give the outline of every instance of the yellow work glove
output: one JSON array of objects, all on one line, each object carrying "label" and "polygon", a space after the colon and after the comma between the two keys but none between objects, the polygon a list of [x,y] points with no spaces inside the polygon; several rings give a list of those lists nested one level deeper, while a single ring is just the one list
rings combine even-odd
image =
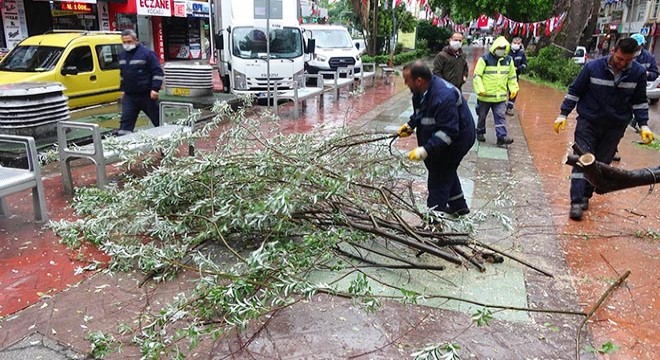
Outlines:
[{"label": "yellow work glove", "polygon": [[427,158],[428,155],[426,150],[424,149],[426,148],[419,146],[421,147],[417,147],[408,153],[408,156],[409,160],[416,161],[421,161]]},{"label": "yellow work glove", "polygon": [[517,91],[510,91],[509,94],[509,98],[512,99],[517,97]]},{"label": "yellow work glove", "polygon": [[414,131],[407,123],[405,123],[398,129],[397,134],[400,137],[407,137],[411,135]]},{"label": "yellow work glove", "polygon": [[654,139],[654,135],[653,133],[648,126],[641,126],[640,129],[640,133],[642,141],[645,144],[650,144]]},{"label": "yellow work glove", "polygon": [[558,134],[560,131],[565,129],[567,124],[567,117],[563,115],[559,115],[554,122],[553,128],[554,126],[554,131]]}]

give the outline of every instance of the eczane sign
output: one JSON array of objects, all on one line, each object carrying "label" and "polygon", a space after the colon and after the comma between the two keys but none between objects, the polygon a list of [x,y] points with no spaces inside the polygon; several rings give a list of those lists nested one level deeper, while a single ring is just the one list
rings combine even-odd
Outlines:
[{"label": "eczane sign", "polygon": [[171,17],[172,12],[171,8],[171,4],[170,0],[136,0],[137,12],[139,15],[154,16]]}]

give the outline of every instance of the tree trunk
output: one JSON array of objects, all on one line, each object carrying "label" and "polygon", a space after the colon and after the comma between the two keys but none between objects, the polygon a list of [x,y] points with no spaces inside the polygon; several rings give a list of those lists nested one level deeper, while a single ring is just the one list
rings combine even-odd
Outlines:
[{"label": "tree trunk", "polygon": [[631,170],[626,170],[613,167],[596,160],[594,155],[590,153],[585,153],[577,144],[573,144],[573,148],[576,154],[567,156],[566,164],[581,168],[584,174],[586,180],[594,186],[596,193],[601,194],[634,187],[649,185],[660,183],[660,167]]},{"label": "tree trunk", "polygon": [[600,0],[592,0],[592,7],[590,11],[590,16],[585,28],[583,32],[580,40],[579,45],[586,46],[590,43],[593,37],[594,32],[597,26],[598,19],[601,2]]},{"label": "tree trunk", "polygon": [[589,16],[596,0],[556,0],[551,13],[554,16],[566,12],[566,17],[562,25],[561,29],[558,33],[554,32],[548,37],[543,36],[539,42],[539,48],[547,46],[553,43],[564,49],[564,55],[569,58],[578,44],[581,36],[589,20]]},{"label": "tree trunk", "polygon": [[370,7],[371,1],[369,0],[352,0],[352,6],[355,13],[357,14],[363,30],[363,34],[366,44],[368,53],[373,55],[373,49],[375,45],[371,37],[371,30],[369,26]]}]

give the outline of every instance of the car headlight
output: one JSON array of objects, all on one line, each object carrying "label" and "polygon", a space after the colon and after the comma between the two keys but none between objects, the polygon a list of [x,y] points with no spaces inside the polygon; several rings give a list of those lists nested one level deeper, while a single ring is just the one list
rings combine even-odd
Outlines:
[{"label": "car headlight", "polygon": [[305,86],[305,83],[304,70],[301,70],[293,74],[293,81],[296,82],[298,88],[301,88]]},{"label": "car headlight", "polygon": [[234,70],[234,81],[233,83],[234,89],[239,90],[247,90],[248,88],[246,76],[240,72]]},{"label": "car headlight", "polygon": [[327,59],[327,57],[323,55],[315,54],[314,56],[315,60],[322,62],[325,62]]}]

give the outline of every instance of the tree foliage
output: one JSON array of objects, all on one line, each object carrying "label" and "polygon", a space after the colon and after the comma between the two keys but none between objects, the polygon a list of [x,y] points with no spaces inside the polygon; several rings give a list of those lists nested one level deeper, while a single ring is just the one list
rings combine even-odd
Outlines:
[{"label": "tree foliage", "polygon": [[444,13],[449,14],[456,22],[466,22],[477,18],[482,14],[492,16],[496,13],[500,13],[507,17],[515,21],[522,22],[527,22],[538,21],[546,19],[552,8],[553,0],[479,0],[473,1],[451,0],[430,0],[429,3],[433,9],[442,9]]},{"label": "tree foliage", "polygon": [[447,45],[447,41],[451,35],[452,31],[451,29],[432,25],[431,21],[425,20],[419,22],[417,33],[417,37],[418,41],[426,41],[428,49],[431,53],[435,53],[439,51],[446,45]]}]

